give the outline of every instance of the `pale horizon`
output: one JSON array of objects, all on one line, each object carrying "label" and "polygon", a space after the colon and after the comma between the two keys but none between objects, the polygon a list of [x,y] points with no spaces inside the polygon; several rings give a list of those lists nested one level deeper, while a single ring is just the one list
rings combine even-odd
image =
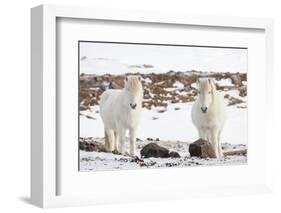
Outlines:
[{"label": "pale horizon", "polygon": [[[181,46],[150,45],[109,43],[80,42],[80,59],[85,56],[87,60],[80,60],[80,73],[95,74],[106,74],[104,73],[120,74],[128,72],[142,71],[165,72],[172,70],[177,71],[188,71],[193,70],[211,72],[238,72],[243,73],[247,72],[247,49],[230,48]],[[140,70],[132,68],[133,65],[153,65],[153,68]]]}]

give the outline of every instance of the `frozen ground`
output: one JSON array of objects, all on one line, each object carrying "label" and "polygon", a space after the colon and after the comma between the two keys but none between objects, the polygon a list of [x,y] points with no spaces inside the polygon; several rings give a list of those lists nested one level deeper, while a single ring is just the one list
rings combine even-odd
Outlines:
[{"label": "frozen ground", "polygon": [[[140,151],[142,147],[149,143],[154,142],[162,146],[167,148],[171,151],[176,151],[180,154],[181,158],[145,158],[139,159],[133,158],[128,156],[124,156],[111,153],[99,152],[92,152],[80,151],[80,171],[101,171],[119,169],[129,169],[150,168],[173,167],[200,166],[223,165],[238,165],[247,163],[247,157],[244,155],[240,155],[226,156],[222,159],[203,159],[195,157],[191,157],[188,151],[189,143],[185,142],[175,141],[150,141],[146,140],[144,141],[137,141],[137,153],[139,158],[140,158]],[[245,150],[246,146],[242,144],[238,145],[224,144],[223,145],[224,152],[232,151]],[[93,141],[103,143],[103,139],[99,138],[92,138]]]}]

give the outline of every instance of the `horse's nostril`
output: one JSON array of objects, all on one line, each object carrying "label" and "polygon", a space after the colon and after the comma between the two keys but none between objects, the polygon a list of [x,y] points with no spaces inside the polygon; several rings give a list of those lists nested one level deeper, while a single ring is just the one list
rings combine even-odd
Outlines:
[{"label": "horse's nostril", "polygon": [[206,113],[207,109],[207,107],[201,107],[201,111],[204,113]]},{"label": "horse's nostril", "polygon": [[131,108],[134,109],[136,108],[137,104],[130,104]]}]

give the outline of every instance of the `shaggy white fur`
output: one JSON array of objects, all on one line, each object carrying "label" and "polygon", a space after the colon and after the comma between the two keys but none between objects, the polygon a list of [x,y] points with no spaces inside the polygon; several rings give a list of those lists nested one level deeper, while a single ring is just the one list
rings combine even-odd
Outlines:
[{"label": "shaggy white fur", "polygon": [[126,132],[129,131],[130,143],[130,155],[133,156],[135,155],[136,132],[139,122],[142,108],[143,90],[140,77],[136,76],[129,76],[126,77],[124,89],[120,90],[115,90],[111,89],[104,92],[101,97],[100,108],[100,114],[104,124],[105,132],[105,147],[107,151],[111,151],[115,150],[122,153],[120,154],[125,154],[125,145],[124,147]]},{"label": "shaggy white fur", "polygon": [[220,136],[225,123],[226,118],[226,114],[224,100],[216,89],[214,82],[210,79],[198,79],[197,84],[199,91],[199,95],[192,108],[192,120],[198,131],[199,137],[210,142],[213,146],[217,158],[222,158],[223,154],[221,146]]}]

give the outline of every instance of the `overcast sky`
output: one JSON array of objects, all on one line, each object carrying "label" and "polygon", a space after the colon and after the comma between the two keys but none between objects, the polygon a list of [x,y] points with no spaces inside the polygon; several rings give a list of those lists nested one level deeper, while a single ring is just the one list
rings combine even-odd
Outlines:
[{"label": "overcast sky", "polygon": [[247,49],[219,48],[199,47],[177,46],[147,45],[125,44],[102,43],[86,42],[80,42],[80,57],[86,56],[87,59],[81,61],[80,68],[80,73],[90,73],[103,74],[106,72],[116,72],[118,73],[127,72],[127,65],[138,65],[149,64],[154,66],[154,70],[161,72],[170,70],[181,71],[197,70],[200,71],[227,72],[247,72]]}]

